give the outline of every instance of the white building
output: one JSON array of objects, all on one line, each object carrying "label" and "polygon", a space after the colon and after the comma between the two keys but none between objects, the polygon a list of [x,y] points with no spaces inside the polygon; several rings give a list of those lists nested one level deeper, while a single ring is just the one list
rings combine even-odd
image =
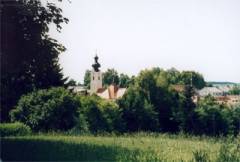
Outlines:
[{"label": "white building", "polygon": [[92,70],[91,72],[91,76],[90,89],[90,94],[97,93],[99,89],[102,89],[102,75],[101,71],[96,71]]},{"label": "white building", "polygon": [[216,87],[204,87],[204,88],[198,91],[198,95],[201,97],[203,97],[209,95],[216,97],[217,96],[223,96],[224,95],[224,91]]},{"label": "white building", "polygon": [[84,86],[69,86],[68,88],[71,92],[83,95],[87,95],[88,91],[86,87]]}]

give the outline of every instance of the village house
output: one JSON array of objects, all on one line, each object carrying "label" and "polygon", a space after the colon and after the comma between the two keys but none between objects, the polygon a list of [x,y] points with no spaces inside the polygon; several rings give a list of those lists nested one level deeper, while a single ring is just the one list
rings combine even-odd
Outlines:
[{"label": "village house", "polygon": [[240,104],[240,95],[228,95],[224,96],[221,96],[215,97],[217,103],[221,104],[225,104],[229,106],[234,106]]},{"label": "village house", "polygon": [[199,98],[203,98],[209,95],[213,96],[215,99],[217,103],[221,104],[225,104],[229,106],[234,106],[238,104],[240,104],[240,95],[229,95],[229,91],[230,91],[232,87],[228,86],[222,86],[220,87],[205,87],[202,89],[198,91],[198,94]]},{"label": "village house", "polygon": [[204,97],[210,95],[214,97],[223,96],[225,96],[223,95],[227,93],[226,92],[216,87],[204,87],[204,88],[198,91],[198,95],[201,97]]}]

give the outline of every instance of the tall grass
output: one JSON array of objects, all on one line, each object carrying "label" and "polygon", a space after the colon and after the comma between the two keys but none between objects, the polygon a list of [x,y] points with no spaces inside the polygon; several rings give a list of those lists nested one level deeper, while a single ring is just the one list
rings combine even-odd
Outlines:
[{"label": "tall grass", "polygon": [[[14,161],[18,160],[25,161],[97,161],[165,161],[163,162],[172,161],[202,161],[200,162],[209,161],[219,161],[222,157],[233,158],[229,160],[239,160],[237,155],[238,149],[237,151],[238,146],[237,139],[230,142],[229,141],[212,138],[192,137],[187,137],[178,135],[156,134],[147,134],[142,133],[137,134],[118,136],[102,136],[94,135],[96,136],[88,135],[77,136],[55,135],[40,135],[21,137],[10,137],[1,139],[2,145],[2,159],[8,161]],[[229,153],[222,147],[227,144],[228,149],[235,149]],[[232,154],[236,154],[234,158]]]}]

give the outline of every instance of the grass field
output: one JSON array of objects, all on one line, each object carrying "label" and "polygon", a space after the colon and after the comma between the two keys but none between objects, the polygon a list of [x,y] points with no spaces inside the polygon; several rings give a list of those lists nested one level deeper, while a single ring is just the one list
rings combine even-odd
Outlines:
[{"label": "grass field", "polygon": [[[115,136],[93,136],[89,135],[79,136],[53,135],[40,135],[17,137],[13,137],[1,138],[2,148],[2,153],[1,157],[3,161],[14,161],[18,160],[25,161],[96,161],[177,161],[197,161],[193,160],[198,158],[201,160],[204,155],[211,161],[216,161],[219,156],[220,148],[225,145],[231,145],[231,149],[237,148],[239,144],[237,138],[234,142],[230,143],[222,139],[203,137],[187,137],[180,135],[154,134],[153,135],[145,134],[133,134],[135,135]],[[235,156],[235,161],[238,161]]]}]

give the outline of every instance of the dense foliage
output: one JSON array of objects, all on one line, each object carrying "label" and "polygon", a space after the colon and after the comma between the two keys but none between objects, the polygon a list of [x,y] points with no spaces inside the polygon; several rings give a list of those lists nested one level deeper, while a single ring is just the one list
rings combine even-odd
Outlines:
[{"label": "dense foliage", "polygon": [[[135,78],[135,82],[128,89],[126,94],[118,102],[119,106],[122,110],[123,114],[123,118],[126,124],[127,131],[150,131],[173,132],[183,131],[188,133],[212,135],[238,134],[240,130],[240,114],[239,116],[240,107],[238,106],[231,108],[225,105],[219,105],[211,96],[200,100],[197,104],[192,101],[195,94],[194,83],[186,83],[182,85],[182,89],[173,88],[176,84],[182,82],[175,78],[178,72],[175,70],[166,71],[158,68],[152,68],[154,69],[141,71],[139,75]],[[180,76],[184,76],[187,72],[183,72]],[[202,82],[201,79],[195,83]],[[198,74],[194,72],[190,72],[196,75]]]},{"label": "dense foliage", "polygon": [[[166,70],[164,74],[169,83],[173,84],[188,85],[186,84],[190,85],[192,84],[195,88],[199,89],[203,88],[206,84],[204,79],[202,75],[196,72],[192,71],[185,71],[181,72],[173,68]],[[106,86],[113,84],[119,85],[121,87],[128,87],[134,83],[135,78],[134,76],[130,77],[128,75],[121,73],[120,75],[115,69],[111,68],[113,69],[107,69],[107,71],[103,73],[103,85]],[[91,71],[90,70],[86,70],[84,78],[84,85],[88,87],[90,87],[90,75]],[[156,72],[164,71],[164,70],[159,68],[155,68],[152,70]],[[144,73],[144,71],[140,72],[143,73]]]},{"label": "dense foliage", "polygon": [[124,126],[121,119],[121,114],[120,110],[118,106],[115,102],[103,100],[97,96],[83,96],[85,97],[81,97],[81,114],[86,117],[85,118],[87,122],[86,122],[89,127],[87,128],[92,132],[108,132],[119,131],[123,131],[124,127]]},{"label": "dense foliage", "polygon": [[118,103],[121,108],[123,113],[122,117],[124,121],[126,124],[126,130],[130,132],[135,131],[153,131],[157,129],[158,129],[158,119],[157,114],[154,110],[154,108],[147,98],[144,97],[144,93],[142,91],[132,87],[128,89],[128,92]]},{"label": "dense foliage", "polygon": [[[114,69],[107,69],[107,71],[103,73],[103,86],[105,87],[110,85],[111,84],[115,84],[120,86],[121,87],[129,87],[130,84],[133,83],[134,79],[134,77],[131,77],[131,78],[127,75],[122,73],[119,75],[117,71]],[[91,72],[90,70],[86,70],[84,77],[84,86],[87,86],[85,87],[90,88],[91,76]]]},{"label": "dense foliage", "polygon": [[169,72],[158,68],[153,69],[141,71],[139,75],[134,78],[134,82],[129,85],[129,87],[123,97],[115,102],[102,99],[96,95],[88,96],[80,96],[73,94],[62,88],[54,88],[47,90],[40,90],[21,97],[15,109],[11,113],[12,120],[22,122],[29,126],[36,131],[43,130],[47,131],[56,130],[68,130],[73,133],[86,132],[90,132],[94,133],[101,132],[130,132],[143,131],[166,132],[177,132],[181,131],[193,134],[217,135],[238,134],[240,130],[240,106],[230,107],[218,104],[211,96],[207,96],[196,103],[192,100],[195,94],[195,88],[189,84],[181,85],[177,90],[173,80],[174,75],[169,75]]},{"label": "dense foliage", "polygon": [[67,90],[63,88],[50,88],[52,89],[34,91],[34,92],[22,96],[17,105],[15,109],[10,112],[12,122],[18,121],[24,123],[29,126],[35,131],[56,131],[60,130],[65,131],[71,129],[72,132],[101,132],[124,131],[124,126],[121,117],[121,112],[117,104],[114,102],[104,100],[96,96],[78,96],[71,93]]},{"label": "dense foliage", "polygon": [[19,121],[28,125],[34,130],[71,130],[73,132],[111,132],[115,131],[122,132],[148,131],[173,132],[183,131],[188,133],[214,135],[239,134],[240,108],[239,106],[230,109],[225,105],[220,105],[215,102],[213,98],[209,96],[195,104],[192,99],[195,93],[194,88],[190,85],[185,85],[182,90],[175,90],[173,87],[174,83],[173,79],[174,75],[170,76],[169,71],[165,71],[155,67],[154,69],[141,71],[139,75],[134,79],[134,83],[130,85],[125,95],[117,103],[104,100],[96,96],[77,96],[62,88],[55,88],[47,90],[42,90],[25,95],[19,101],[16,109],[12,111],[11,116],[13,121]]},{"label": "dense foliage", "polygon": [[42,4],[40,0],[1,0],[0,4],[1,22],[1,63],[1,121],[9,120],[9,112],[17,102],[21,95],[31,91],[35,89],[46,88],[53,86],[63,86],[65,81],[58,61],[58,55],[66,49],[63,45],[59,44],[57,40],[51,38],[48,34],[49,28],[49,24],[55,24],[58,31],[61,31],[61,23],[67,23],[69,20],[62,16],[62,10],[52,3],[47,2],[45,8]]},{"label": "dense foliage", "polygon": [[91,75],[91,71],[90,70],[86,70],[85,72],[84,79],[84,86],[85,86],[89,89],[90,89]]},{"label": "dense foliage", "polygon": [[51,88],[53,89],[35,91],[26,95],[23,95],[19,101],[15,109],[11,111],[11,121],[18,121],[24,123],[29,126],[36,131],[42,130],[40,131],[57,130],[67,130],[74,127],[76,125],[78,117],[78,113],[77,109],[80,107],[80,102],[77,97],[72,94],[68,91],[63,88]]},{"label": "dense foliage", "polygon": [[119,77],[118,72],[114,69],[107,69],[107,71],[103,73],[103,85],[107,85],[114,84],[118,85],[119,83]]},{"label": "dense foliage", "polygon": [[28,135],[32,132],[31,131],[30,127],[27,126],[21,123],[1,123],[0,126],[0,135],[1,137],[10,136],[21,136]]}]

